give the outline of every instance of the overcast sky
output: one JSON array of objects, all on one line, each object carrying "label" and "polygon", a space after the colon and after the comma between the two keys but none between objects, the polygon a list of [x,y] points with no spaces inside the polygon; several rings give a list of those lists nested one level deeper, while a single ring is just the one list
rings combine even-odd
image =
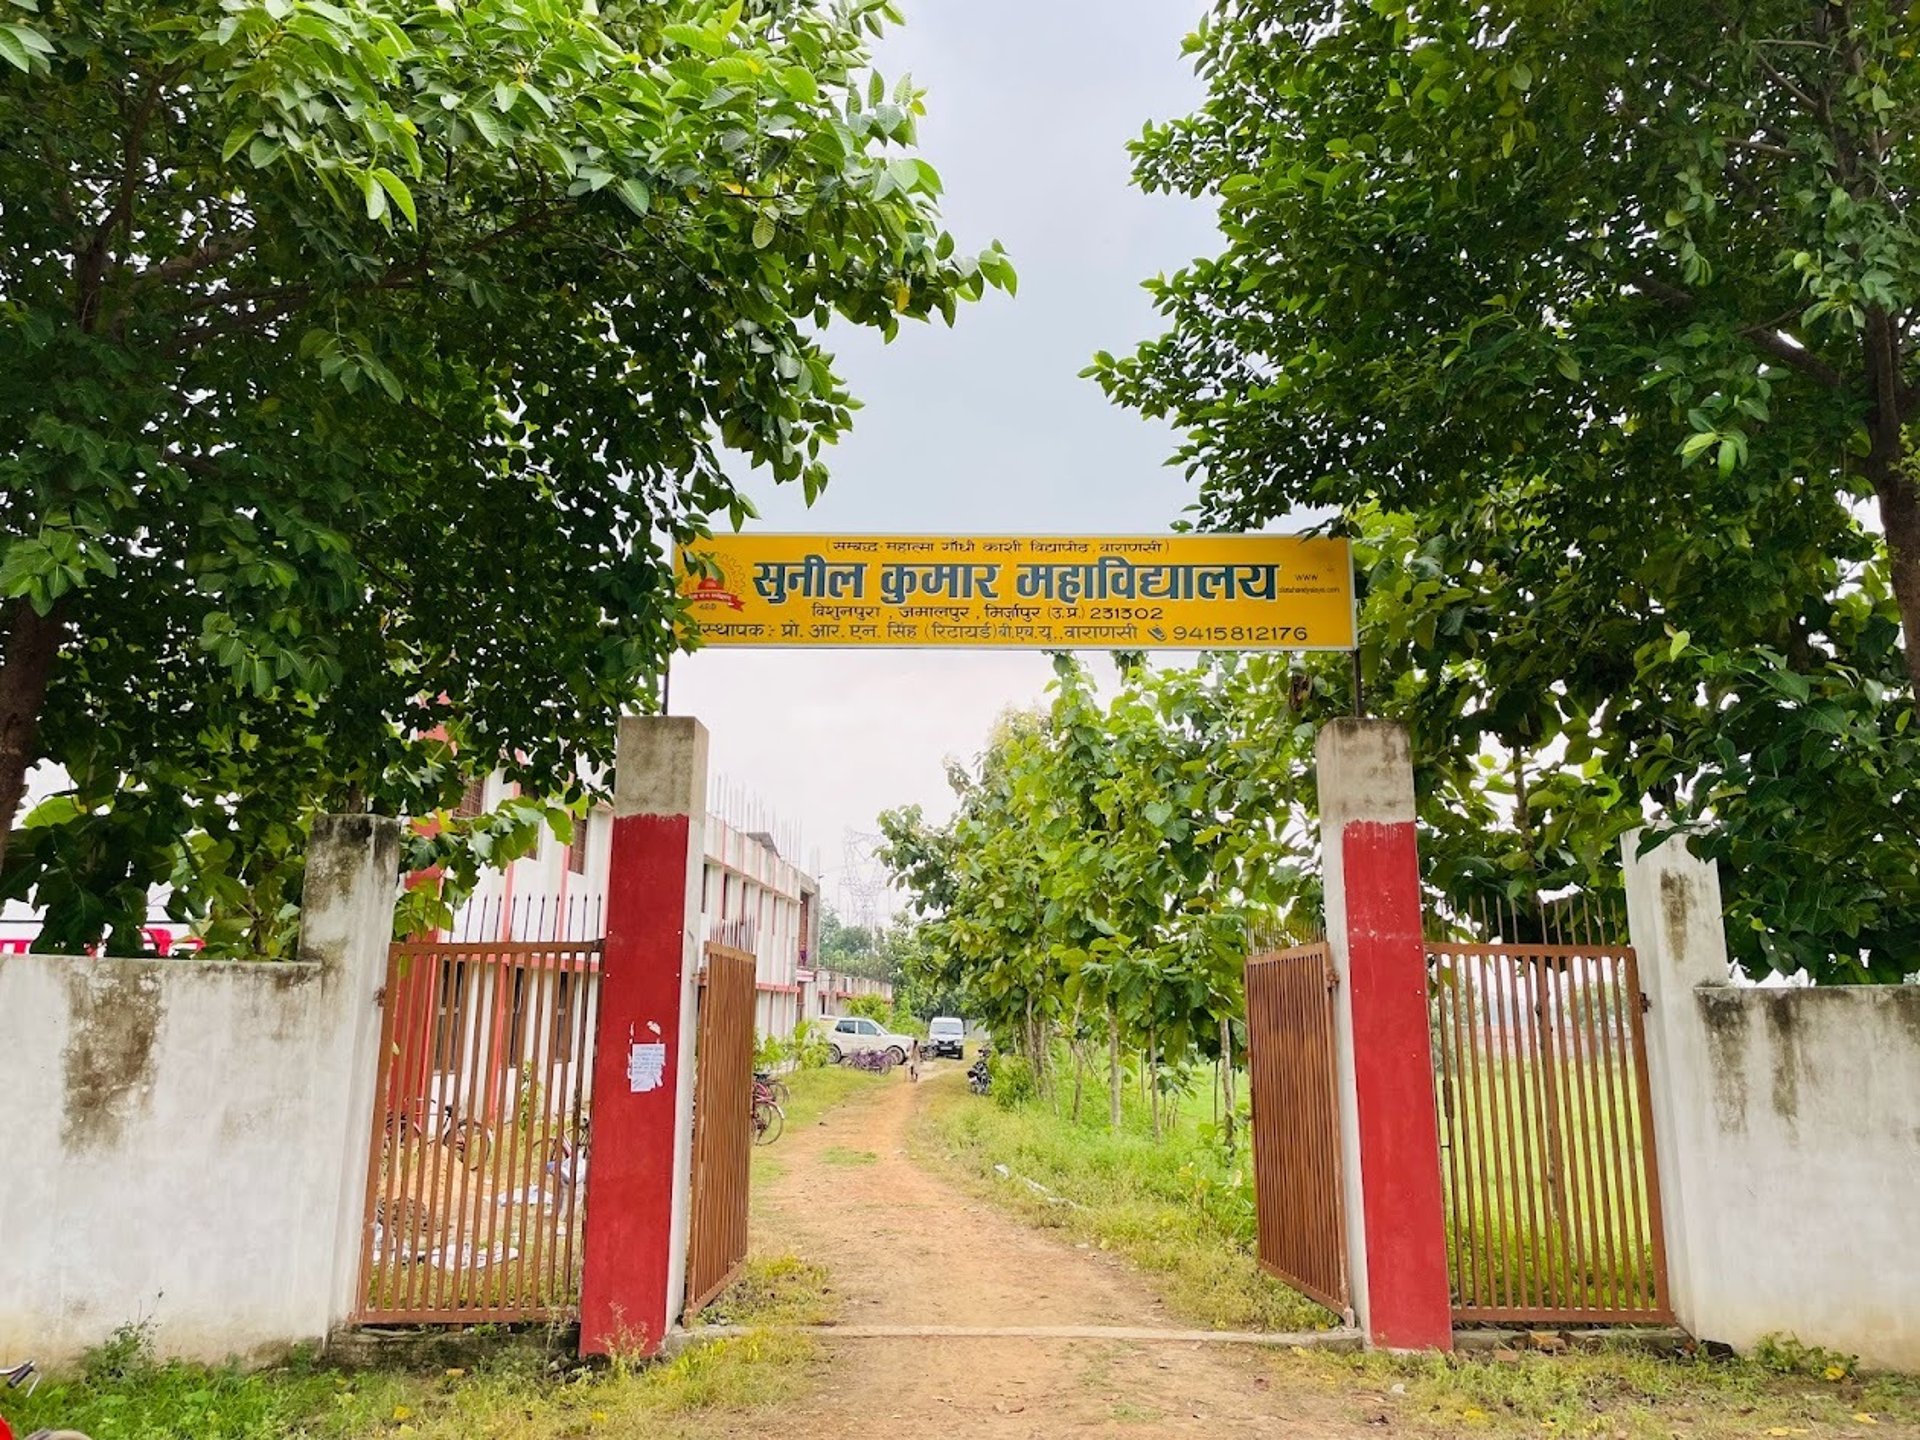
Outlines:
[{"label": "overcast sky", "polygon": [[[1163,463],[1175,444],[1170,432],[1114,407],[1079,372],[1099,348],[1122,352],[1160,328],[1140,281],[1218,248],[1210,206],[1133,191],[1125,145],[1147,121],[1191,112],[1201,93],[1179,44],[1205,7],[1197,0],[905,0],[908,24],[885,42],[878,61],[890,85],[903,70],[930,92],[920,147],[945,180],[944,216],[963,249],[1001,239],[1020,269],[1020,294],[963,308],[957,327],[910,327],[891,346],[844,328],[831,336],[853,390],[865,403],[851,436],[831,455],[832,483],[810,512],[794,490],[754,488],[766,530],[1131,533],[1164,531],[1193,497],[1182,477]],[[712,765],[818,848],[826,897],[840,901],[845,832],[872,832],[880,810],[916,801],[938,816],[949,811],[943,757],[971,758],[1002,709],[1039,700],[1050,672],[1041,654],[923,651],[891,652],[710,651],[677,660],[670,684],[673,713],[698,715],[713,733]]]}]

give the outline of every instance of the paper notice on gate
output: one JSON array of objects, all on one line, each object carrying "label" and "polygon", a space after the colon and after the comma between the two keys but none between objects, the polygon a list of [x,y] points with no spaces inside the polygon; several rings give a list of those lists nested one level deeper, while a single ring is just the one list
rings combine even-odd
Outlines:
[{"label": "paper notice on gate", "polygon": [[647,1093],[659,1088],[663,1083],[666,1064],[667,1046],[662,1042],[636,1042],[631,1045],[627,1073],[631,1093]]}]

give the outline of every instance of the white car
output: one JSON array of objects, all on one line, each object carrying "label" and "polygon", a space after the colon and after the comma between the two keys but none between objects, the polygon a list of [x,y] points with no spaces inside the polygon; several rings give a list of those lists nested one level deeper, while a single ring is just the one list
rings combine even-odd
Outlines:
[{"label": "white car", "polygon": [[876,1021],[863,1017],[831,1017],[827,1035],[829,1061],[837,1065],[847,1054],[865,1051],[891,1052],[893,1063],[904,1064],[914,1043],[913,1037],[890,1033]]}]

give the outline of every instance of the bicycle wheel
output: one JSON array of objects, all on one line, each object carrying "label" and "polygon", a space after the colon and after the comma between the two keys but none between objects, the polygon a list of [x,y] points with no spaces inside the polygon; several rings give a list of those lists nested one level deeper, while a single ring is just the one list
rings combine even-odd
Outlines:
[{"label": "bicycle wheel", "polygon": [[772,1144],[783,1133],[784,1113],[779,1105],[768,1100],[759,1100],[754,1103],[752,1114],[753,1140],[756,1145]]},{"label": "bicycle wheel", "polygon": [[782,1079],[774,1078],[768,1082],[767,1089],[772,1102],[783,1110],[791,1101],[790,1089]]},{"label": "bicycle wheel", "polygon": [[452,1148],[471,1172],[482,1168],[490,1155],[491,1137],[484,1126],[474,1121],[459,1121],[453,1128],[451,1139]]}]

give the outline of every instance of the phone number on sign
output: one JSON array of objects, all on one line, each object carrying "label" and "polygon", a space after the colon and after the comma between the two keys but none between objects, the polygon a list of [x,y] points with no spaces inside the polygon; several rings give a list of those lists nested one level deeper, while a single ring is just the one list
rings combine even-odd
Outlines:
[{"label": "phone number on sign", "polygon": [[1201,645],[1218,644],[1305,643],[1310,639],[1307,627],[1239,626],[1186,627],[1177,625],[1172,631],[1174,642]]}]

